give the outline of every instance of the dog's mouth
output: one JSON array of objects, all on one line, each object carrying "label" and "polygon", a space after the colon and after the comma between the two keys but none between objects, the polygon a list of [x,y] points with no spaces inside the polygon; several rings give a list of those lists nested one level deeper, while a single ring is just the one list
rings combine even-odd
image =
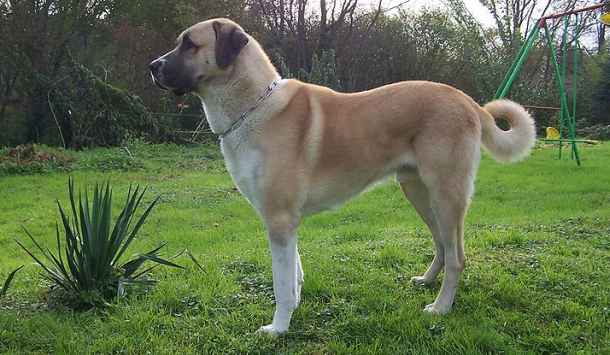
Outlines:
[{"label": "dog's mouth", "polygon": [[186,88],[172,88],[168,87],[161,83],[161,81],[157,78],[153,72],[151,72],[151,78],[154,84],[160,88],[161,89],[166,91],[170,91],[176,95],[177,96],[181,96],[186,94],[191,91],[190,89]]},{"label": "dog's mouth", "polygon": [[173,89],[172,92],[177,96],[181,96],[189,92],[189,90],[185,89]]},{"label": "dog's mouth", "polygon": [[150,73],[153,83],[157,85],[160,89],[167,91],[170,89],[161,84],[159,80],[156,77],[152,71]]}]

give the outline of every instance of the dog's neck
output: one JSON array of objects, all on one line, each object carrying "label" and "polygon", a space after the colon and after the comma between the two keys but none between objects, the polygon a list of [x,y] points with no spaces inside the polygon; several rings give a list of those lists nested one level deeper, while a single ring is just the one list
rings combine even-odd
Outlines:
[{"label": "dog's neck", "polygon": [[197,93],[201,100],[210,127],[214,133],[219,134],[225,132],[239,119],[240,115],[253,106],[272,82],[279,79],[279,75],[258,44],[254,42],[248,44],[242,51],[232,66],[228,70],[228,75],[209,81],[204,89]]}]

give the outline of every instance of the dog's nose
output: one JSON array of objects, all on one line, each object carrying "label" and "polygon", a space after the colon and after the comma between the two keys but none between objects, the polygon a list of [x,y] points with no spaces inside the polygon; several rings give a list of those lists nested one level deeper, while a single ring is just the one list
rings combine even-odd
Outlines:
[{"label": "dog's nose", "polygon": [[151,72],[156,72],[163,66],[164,62],[164,60],[160,59],[156,59],[149,64],[149,68]]}]

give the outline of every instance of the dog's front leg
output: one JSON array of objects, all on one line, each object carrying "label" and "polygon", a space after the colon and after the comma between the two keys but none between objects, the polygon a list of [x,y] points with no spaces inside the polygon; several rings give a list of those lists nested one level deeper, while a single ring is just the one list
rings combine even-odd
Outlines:
[{"label": "dog's front leg", "polygon": [[289,326],[292,314],[298,305],[300,288],[298,284],[299,262],[298,262],[296,230],[292,228],[275,230],[269,229],[269,240],[272,256],[273,284],[276,306],[272,324],[264,326],[259,329],[260,332],[276,335],[286,332]]},{"label": "dog's front leg", "polygon": [[297,307],[300,303],[301,299],[301,292],[302,286],[304,282],[304,273],[302,267],[300,255],[298,251],[298,246],[296,249],[296,264],[297,262],[296,271],[296,303]]}]

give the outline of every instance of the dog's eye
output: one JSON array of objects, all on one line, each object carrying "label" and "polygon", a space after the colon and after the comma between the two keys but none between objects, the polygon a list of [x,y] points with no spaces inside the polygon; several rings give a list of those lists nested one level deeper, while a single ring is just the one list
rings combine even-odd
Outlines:
[{"label": "dog's eye", "polygon": [[193,48],[197,48],[198,47],[191,39],[186,33],[183,37],[181,46],[181,50],[185,51]]}]

